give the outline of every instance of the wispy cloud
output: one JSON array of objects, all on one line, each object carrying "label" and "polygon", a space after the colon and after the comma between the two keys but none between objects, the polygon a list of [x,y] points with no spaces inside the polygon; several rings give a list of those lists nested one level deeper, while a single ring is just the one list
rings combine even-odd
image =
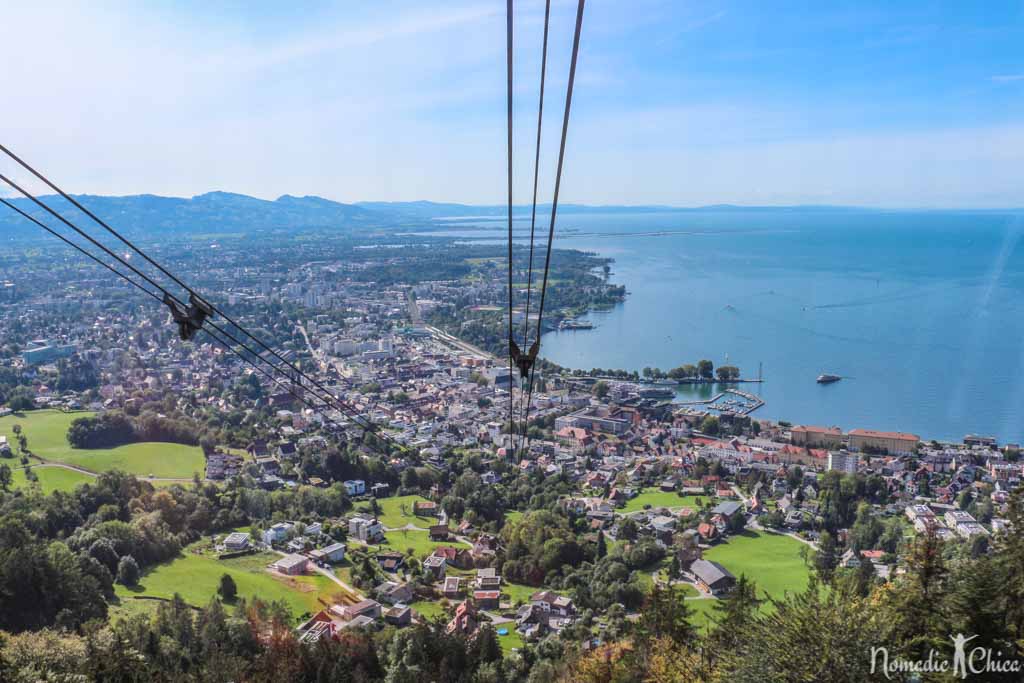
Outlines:
[{"label": "wispy cloud", "polygon": [[682,33],[694,31],[709,25],[718,21],[725,17],[727,13],[725,10],[720,10],[708,16],[694,20],[685,25],[684,26],[681,31]]},{"label": "wispy cloud", "polygon": [[715,23],[724,18],[727,14],[727,10],[720,10],[708,15],[693,19],[684,23],[675,31],[671,34],[657,41],[656,45],[662,45],[676,41],[684,35],[690,33],[697,31]]},{"label": "wispy cloud", "polygon": [[428,11],[419,11],[355,26],[332,27],[318,34],[298,36],[289,41],[269,46],[255,46],[247,50],[230,52],[218,56],[205,66],[220,68],[233,65],[249,70],[265,69],[303,60],[309,60],[328,53],[342,53],[385,43],[399,47],[402,42],[418,36],[465,27],[497,16],[501,8],[494,6],[470,6],[453,9],[446,12]]},{"label": "wispy cloud", "polygon": [[989,78],[990,81],[998,83],[1006,83],[1024,81],[1024,73],[1020,73],[1018,74],[1012,74],[994,75]]}]

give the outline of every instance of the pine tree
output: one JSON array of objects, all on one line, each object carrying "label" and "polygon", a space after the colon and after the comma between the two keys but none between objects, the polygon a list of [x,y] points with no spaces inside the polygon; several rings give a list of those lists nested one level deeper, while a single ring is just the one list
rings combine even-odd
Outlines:
[{"label": "pine tree", "polygon": [[1005,576],[997,560],[984,555],[972,562],[962,564],[956,571],[949,600],[951,631],[975,635],[977,639],[971,642],[971,647],[987,647],[995,651],[1010,651],[1012,647],[1010,640],[1009,625],[1005,617],[1009,611],[1006,603]]},{"label": "pine tree", "polygon": [[596,556],[598,560],[606,556],[607,552],[606,541],[603,531],[599,530],[597,539],[597,543]]},{"label": "pine tree", "polygon": [[731,649],[736,646],[736,640],[751,621],[756,613],[760,602],[757,597],[757,591],[756,584],[742,573],[733,588],[727,596],[714,604],[711,619],[715,626],[711,636],[713,650],[723,651]]},{"label": "pine tree", "polygon": [[670,587],[663,588],[655,582],[642,611],[636,630],[642,635],[641,641],[650,642],[658,638],[668,638],[677,643],[684,644],[692,643],[696,637],[696,632],[689,619],[690,615],[689,609],[685,601],[685,592]]},{"label": "pine tree", "polygon": [[948,623],[944,615],[948,572],[942,552],[944,545],[932,529],[915,539],[906,558],[906,573],[895,587],[891,613],[888,620],[892,630],[892,638],[903,646],[910,659],[926,660],[930,649],[942,651],[948,647],[947,633]]},{"label": "pine tree", "polygon": [[839,560],[837,548],[835,540],[831,533],[827,531],[823,531],[819,537],[818,551],[814,558],[814,568],[820,581],[825,584],[831,583],[836,568]]},{"label": "pine tree", "polygon": [[870,648],[885,641],[883,625],[877,610],[872,609],[852,591],[848,581],[838,581],[831,587],[823,587],[812,577],[809,588],[802,593],[787,596],[785,600],[772,600],[773,608],[757,615],[738,633],[733,648],[716,653],[720,656],[717,680],[739,683],[762,683],[766,681],[814,681],[818,683],[849,683],[853,681],[878,680],[870,672]]},{"label": "pine tree", "polygon": [[867,597],[870,593],[875,581],[875,572],[873,562],[863,557],[855,575],[856,586],[857,594],[861,597]]},{"label": "pine tree", "polygon": [[997,536],[995,559],[1003,575],[1003,586],[1006,608],[1005,618],[1013,638],[1024,644],[1024,491],[1018,489],[1009,499],[1006,517],[1009,523],[1009,529]]},{"label": "pine tree", "polygon": [[237,587],[235,582],[230,574],[225,573],[221,576],[218,589],[218,593],[225,602],[231,602],[237,597]]}]

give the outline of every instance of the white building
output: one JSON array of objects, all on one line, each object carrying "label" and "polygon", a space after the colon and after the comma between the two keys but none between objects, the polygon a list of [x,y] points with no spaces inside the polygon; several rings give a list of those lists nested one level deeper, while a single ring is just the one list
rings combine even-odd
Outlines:
[{"label": "white building", "polygon": [[263,532],[263,542],[269,544],[278,543],[284,541],[294,526],[291,522],[279,522]]},{"label": "white building", "polygon": [[384,538],[384,527],[376,518],[364,513],[360,513],[349,520],[349,536],[365,542],[375,542]]},{"label": "white building", "polygon": [[836,470],[842,472],[852,474],[856,473],[859,459],[858,455],[843,451],[837,452],[830,452],[828,456],[827,467],[828,471]]},{"label": "white building", "polygon": [[303,574],[308,571],[309,561],[306,557],[296,554],[292,554],[279,558],[273,565],[274,569],[282,573],[293,576]]},{"label": "white building", "polygon": [[321,561],[333,563],[343,562],[347,547],[344,543],[335,543],[321,549],[317,549],[310,552],[310,556],[316,561]]},{"label": "white building", "polygon": [[349,496],[354,496],[363,494],[366,490],[366,485],[364,480],[349,480],[342,482]]},{"label": "white building", "polygon": [[235,532],[230,534],[225,538],[224,543],[225,548],[230,551],[241,551],[247,549],[249,546],[250,537],[248,533]]}]

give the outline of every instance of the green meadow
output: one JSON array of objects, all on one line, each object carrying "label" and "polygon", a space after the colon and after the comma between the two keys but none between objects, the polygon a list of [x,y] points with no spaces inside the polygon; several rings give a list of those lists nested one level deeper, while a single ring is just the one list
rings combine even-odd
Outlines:
[{"label": "green meadow", "polygon": [[768,595],[781,599],[786,591],[793,592],[803,590],[807,585],[810,574],[801,554],[804,544],[785,535],[748,530],[739,535],[729,537],[728,542],[717,545],[704,553],[704,558],[721,564],[738,577],[742,574],[755,581],[762,597]]},{"label": "green meadow", "polygon": [[[53,465],[36,465],[31,468],[38,478],[38,484],[42,492],[47,495],[55,491],[61,491],[70,492],[80,484],[92,481],[94,477],[84,473]],[[12,468],[12,488],[23,488],[32,485],[26,478],[26,472],[23,468],[13,469],[17,461],[7,462]]]},{"label": "green meadow", "polygon": [[126,615],[138,610],[139,606],[132,603],[151,602],[134,600],[138,596],[170,598],[177,592],[191,606],[204,606],[216,595],[221,576],[226,573],[234,578],[240,598],[285,602],[297,620],[302,614],[313,613],[322,608],[319,597],[329,603],[344,602],[345,593],[342,588],[320,574],[291,577],[284,576],[266,569],[280,556],[273,553],[263,553],[226,560],[217,560],[215,556],[194,553],[186,549],[180,556],[146,571],[135,588],[116,585],[115,591],[120,604],[111,609],[112,616]]},{"label": "green meadow", "polygon": [[504,655],[507,656],[514,650],[523,648],[524,643],[521,636],[515,629],[515,621],[510,623],[502,624],[496,627],[496,630],[504,628],[508,630],[507,635],[498,635],[498,641]]},{"label": "green meadow", "polygon": [[[747,530],[740,534],[729,538],[728,542],[717,545],[704,552],[704,558],[722,565],[737,577],[744,574],[756,584],[759,596],[763,599],[769,596],[781,600],[786,592],[793,593],[805,589],[811,574],[803,559],[802,552],[805,545],[791,537],[760,531]],[[686,602],[694,613],[692,619],[701,629],[709,625],[709,617],[717,601],[713,599],[699,599]],[[760,609],[767,609],[771,606],[765,601]]]},{"label": "green meadow", "polygon": [[[411,525],[425,529],[439,522],[436,517],[413,515],[413,505],[417,502],[427,502],[426,498],[416,495],[408,495],[396,497],[377,499],[381,512],[378,516],[379,521],[387,528],[398,528]],[[356,510],[370,512],[370,506],[365,503],[360,503],[356,505]]]},{"label": "green meadow", "polygon": [[698,498],[703,505],[713,501],[713,496],[689,496],[681,497],[675,492],[665,492],[652,487],[645,489],[637,496],[627,501],[624,507],[617,510],[620,514],[625,513],[641,511],[648,505],[652,508],[659,508],[664,507],[672,509],[684,507],[699,511],[700,507],[697,503]]},{"label": "green meadow", "polygon": [[435,548],[443,546],[462,547],[469,547],[456,541],[435,542],[430,540],[428,531],[403,531],[390,531],[385,533],[386,542],[372,547],[376,548],[396,551],[406,555],[411,547],[414,557],[421,559],[432,554]]},{"label": "green meadow", "polygon": [[175,478],[188,479],[196,472],[204,472],[205,461],[201,448],[179,444],[156,442],[135,443],[108,449],[74,449],[68,444],[66,436],[71,423],[77,418],[94,415],[89,412],[77,412],[69,413],[53,410],[40,410],[0,418],[0,434],[6,435],[13,447],[15,443],[13,425],[20,424],[27,438],[29,450],[41,458],[71,465],[97,472],[119,469],[140,477]]},{"label": "green meadow", "polygon": [[425,619],[429,620],[433,620],[437,618],[448,619],[448,614],[438,601],[415,601],[409,605],[415,612]]}]

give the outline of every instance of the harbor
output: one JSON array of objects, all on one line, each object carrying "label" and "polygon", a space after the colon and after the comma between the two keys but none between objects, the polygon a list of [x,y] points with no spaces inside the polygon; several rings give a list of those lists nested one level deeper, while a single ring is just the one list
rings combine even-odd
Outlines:
[{"label": "harbor", "polygon": [[679,402],[678,405],[684,408],[689,408],[706,412],[710,414],[722,414],[726,413],[743,416],[748,415],[765,405],[765,401],[757,395],[728,387],[710,399],[704,400]]},{"label": "harbor", "polygon": [[571,319],[565,319],[559,323],[558,328],[560,331],[581,330],[590,330],[594,329],[594,325],[590,322]]}]

